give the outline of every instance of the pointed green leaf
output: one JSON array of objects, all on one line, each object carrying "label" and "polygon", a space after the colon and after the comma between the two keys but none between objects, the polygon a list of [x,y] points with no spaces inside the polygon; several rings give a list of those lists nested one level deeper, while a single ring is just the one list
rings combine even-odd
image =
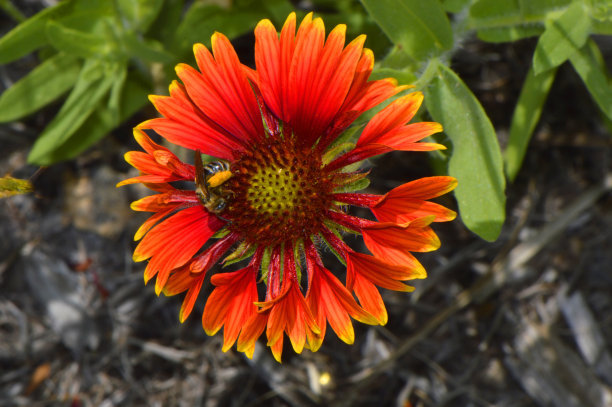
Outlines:
[{"label": "pointed green leaf", "polygon": [[449,20],[438,0],[423,1],[419,0],[361,0],[365,8],[393,43],[401,47],[410,55],[418,60],[451,48],[453,44],[453,35]]},{"label": "pointed green leaf", "polygon": [[135,57],[147,62],[160,62],[166,64],[172,64],[176,59],[176,57],[164,49],[162,44],[154,40],[143,38],[138,38],[134,33],[125,33],[122,39],[128,55]]},{"label": "pointed green leaf", "polygon": [[590,28],[590,20],[581,2],[575,2],[558,18],[549,20],[546,25],[546,29],[539,39],[538,44],[534,53],[533,64],[534,75],[537,75],[544,71],[555,67],[564,62],[573,53],[583,46],[588,37]]},{"label": "pointed green leaf", "polygon": [[516,0],[510,1],[488,0],[478,0],[470,7],[467,27],[477,30],[478,37],[485,41],[494,42],[501,42],[514,41],[522,38],[539,35],[543,32],[546,19],[555,17],[561,14],[566,6],[570,4],[572,0]]},{"label": "pointed green leaf", "polygon": [[534,76],[533,65],[528,73],[520,94],[519,99],[515,108],[512,119],[508,144],[504,153],[504,159],[507,177],[510,181],[514,180],[521,166],[530,138],[539,120],[543,107],[545,101],[555,77],[556,69],[548,70]]},{"label": "pointed green leaf", "polygon": [[172,53],[178,53],[180,51],[171,47],[175,32],[183,17],[184,1],[182,0],[164,0],[162,7],[157,17],[151,25],[154,29],[150,29],[147,36],[162,42],[167,49],[172,49]]},{"label": "pointed green leaf", "polygon": [[447,12],[454,13],[458,13],[464,9],[464,8],[468,7],[471,1],[472,0],[441,0],[442,5]]},{"label": "pointed green leaf", "polygon": [[47,23],[46,34],[52,46],[58,50],[73,55],[84,58],[93,58],[102,56],[109,53],[110,49],[108,41],[103,36],[92,34],[69,28],[57,22],[51,21]]},{"label": "pointed green leaf", "polygon": [[481,40],[494,43],[511,42],[525,38],[537,36],[544,32],[543,24],[541,25],[520,25],[508,27],[496,28],[486,28],[478,31],[478,36]]},{"label": "pointed green leaf", "polygon": [[56,6],[45,9],[22,23],[0,38],[0,63],[6,63],[22,57],[37,49],[47,43],[45,32],[45,28],[47,21],[53,17],[63,13],[67,8],[67,3],[61,3]]},{"label": "pointed green leaf", "polygon": [[20,23],[26,20],[27,18],[23,13],[10,2],[10,0],[0,0],[0,9],[1,9],[13,19],[18,22]]},{"label": "pointed green leaf", "polygon": [[107,94],[115,79],[113,75],[108,75],[94,79],[88,77],[87,73],[91,70],[89,65],[98,65],[94,62],[88,61],[84,67],[74,88],[58,113],[45,129],[41,135],[36,141],[28,157],[28,162],[33,164],[46,165],[50,163],[49,156],[52,152],[68,140],[92,113],[100,100]]},{"label": "pointed green leaf", "polygon": [[589,39],[585,45],[579,50],[570,56],[570,60],[574,68],[585,84],[591,95],[600,108],[611,121],[612,119],[612,83],[600,51],[594,41]]},{"label": "pointed green leaf", "polygon": [[53,56],[39,65],[27,75],[4,92],[0,97],[0,122],[7,122],[19,119],[37,110],[58,98],[70,89],[78,79],[80,64],[74,57],[61,53]]},{"label": "pointed green leaf", "polygon": [[148,103],[147,96],[149,92],[148,87],[141,83],[135,78],[128,76],[121,93],[119,116],[116,115],[109,106],[104,104],[104,100],[102,100],[87,119],[70,138],[46,155],[46,163],[49,164],[73,158],[80,154],[95,143],[107,135],[118,125],[127,119],[138,111]]},{"label": "pointed green leaf", "polygon": [[46,35],[46,26],[48,21],[57,20],[61,20],[65,18],[79,21],[83,24],[90,24],[85,19],[81,18],[80,14],[85,12],[99,17],[105,15],[110,15],[113,10],[113,2],[106,0],[74,0],[70,1],[64,1],[55,6],[47,8],[28,19],[0,38],[0,63],[4,63],[12,61],[22,57],[48,43]]},{"label": "pointed green leaf", "polygon": [[131,27],[141,32],[146,32],[149,27],[158,15],[163,5],[163,0],[118,0],[117,4],[122,15],[131,23]]},{"label": "pointed green leaf", "polygon": [[454,72],[442,64],[438,64],[437,73],[426,89],[425,101],[428,110],[436,121],[441,123],[452,142],[452,154],[449,161],[449,175],[458,178],[458,186],[455,191],[462,220],[467,227],[484,239],[492,241],[498,237],[505,218],[505,182],[500,149],[494,128],[481,105],[469,89]]},{"label": "pointed green leaf", "polygon": [[109,112],[111,116],[112,121],[117,125],[119,123],[119,119],[122,106],[121,103],[121,98],[123,93],[123,89],[126,81],[127,75],[127,66],[124,66],[116,77],[111,87],[109,96],[109,100],[107,106]]}]

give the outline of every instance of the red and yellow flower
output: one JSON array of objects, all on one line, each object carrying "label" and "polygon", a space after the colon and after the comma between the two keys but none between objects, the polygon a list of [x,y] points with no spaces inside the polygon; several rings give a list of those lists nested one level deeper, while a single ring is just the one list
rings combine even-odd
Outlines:
[{"label": "red and yellow flower", "polygon": [[[336,26],[326,38],[323,20],[307,15],[296,29],[296,15],[290,14],[279,35],[270,21],[262,20],[255,29],[255,71],[241,64],[229,40],[219,32],[212,36],[212,53],[200,43],[193,47],[199,70],[180,63],[176,69],[179,79],[170,85],[170,96],[150,96],[161,116],[138,125],[133,134],[145,152],[128,152],[125,159],[142,173],[119,184],[142,183],[157,193],[132,203],[133,210],[154,212],[136,233],[135,261],[149,260],[144,273],[145,283],[155,277],[155,292],[170,295],[186,293],[180,313],[181,322],[190,315],[202,286],[214,264],[249,260],[246,266],[236,271],[218,272],[209,277],[214,289],[206,301],[202,319],[204,329],[210,336],[224,329],[224,352],[237,343],[238,349],[251,357],[257,338],[264,333],[275,358],[280,361],[285,334],[298,354],[305,347],[316,351],[323,341],[328,323],[341,340],[351,344],[355,339],[351,318],[367,324],[385,324],[388,316],[378,288],[410,292],[414,289],[404,281],[426,277],[426,271],[411,253],[435,250],[441,245],[430,224],[454,219],[456,213],[429,200],[453,190],[456,180],[445,176],[423,178],[400,186],[382,196],[357,192],[368,173],[356,169],[359,161],[391,151],[425,151],[445,148],[441,144],[420,142],[424,138],[442,130],[441,124],[430,122],[409,123],[422,103],[423,95],[416,91],[396,98],[366,123],[356,143],[347,143],[340,137],[362,113],[408,89],[391,79],[368,81],[375,60],[371,51],[363,47],[366,36],[360,36],[345,46],[345,25]],[[213,181],[213,171],[205,181],[212,192],[204,198],[194,189],[177,189],[173,181],[198,182],[197,168],[180,160],[170,150],[152,141],[150,135],[156,133],[171,143],[224,160],[231,168],[222,181]],[[323,247],[330,248],[347,267],[344,283],[325,266],[318,252]],[[370,254],[357,253],[344,242],[342,236],[348,232],[362,235]],[[373,219],[358,218],[346,212],[351,205],[370,209]],[[206,199],[224,196],[218,210],[211,210]],[[265,286],[265,294],[258,295],[258,285]]]}]

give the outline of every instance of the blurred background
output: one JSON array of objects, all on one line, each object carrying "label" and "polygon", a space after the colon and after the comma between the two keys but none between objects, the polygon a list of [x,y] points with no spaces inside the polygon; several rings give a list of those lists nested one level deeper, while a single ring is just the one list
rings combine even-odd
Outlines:
[{"label": "blurred background", "polygon": [[[394,3],[415,6],[415,1],[180,1],[176,0],[104,1],[4,0],[0,2],[0,175],[31,181],[23,195],[8,187],[0,200],[0,406],[514,406],[612,406],[612,167],[610,70],[612,55],[610,6],[606,2],[539,0],[516,14],[509,2],[456,0],[434,2],[443,19],[430,25],[441,39],[447,23],[453,37],[448,44],[406,54],[407,36],[397,39],[390,24]],[[235,351],[221,352],[222,336],[207,337],[201,326],[202,300],[185,323],[177,321],[182,297],[156,297],[152,286],[143,286],[143,263],[132,263],[133,235],[147,215],[130,211],[130,202],[148,194],[143,186],[115,187],[116,183],[137,173],[123,161],[123,153],[138,148],[132,137],[132,126],[157,115],[146,99],[148,93],[166,94],[176,62],[194,63],[190,48],[195,41],[208,44],[211,33],[221,31],[230,37],[243,63],[253,66],[253,28],[261,18],[270,18],[278,28],[293,9],[301,16],[311,10],[324,19],[328,31],[339,22],[348,24],[348,40],[363,32],[379,61],[374,77],[394,76],[402,83],[414,83],[432,100],[420,117],[439,120],[440,110],[449,108],[437,99],[431,60],[451,71],[469,99],[455,101],[483,107],[482,118],[445,114],[443,143],[450,146],[471,130],[455,125],[479,120],[493,124],[484,144],[501,154],[498,168],[485,168],[506,180],[506,190],[492,196],[477,191],[482,182],[473,168],[461,169],[470,198],[448,196],[438,201],[461,212],[457,221],[434,225],[443,245],[438,251],[416,255],[430,273],[411,294],[383,291],[390,319],[384,328],[355,324],[356,339],[352,347],[340,342],[330,330],[319,352],[296,355],[286,347],[282,364],[276,363],[261,339],[252,361]],[[381,194],[409,180],[447,172],[448,156],[396,152],[365,163],[371,170],[369,192]],[[470,199],[485,207],[501,206],[488,229],[471,224],[463,209],[474,205]],[[573,31],[556,41],[555,29],[562,31],[571,16]],[[579,53],[565,52],[563,38],[578,42]],[[207,282],[201,299],[212,290]],[[176,152],[188,161],[187,151]]]}]

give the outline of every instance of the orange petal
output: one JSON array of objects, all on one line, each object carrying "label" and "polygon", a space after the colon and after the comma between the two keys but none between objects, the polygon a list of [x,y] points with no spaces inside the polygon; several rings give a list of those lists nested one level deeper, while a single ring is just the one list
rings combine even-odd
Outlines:
[{"label": "orange petal", "polygon": [[[202,71],[201,73],[188,65],[184,64],[177,65],[176,70],[177,74],[183,83],[191,100],[204,114],[219,126],[223,128],[236,139],[243,140],[255,139],[261,135],[256,134],[257,130],[253,128],[251,119],[240,121],[251,113],[250,109],[245,113],[242,101],[238,100],[237,90],[233,89],[231,85],[224,82],[225,78],[223,74],[219,72],[217,65],[207,49],[201,44],[194,45],[194,51],[198,65]],[[235,75],[241,75],[246,82],[245,74],[241,71]],[[259,110],[256,117],[259,118]]]},{"label": "orange petal", "polygon": [[[440,240],[430,227],[428,227],[418,220],[400,225],[392,223],[375,223],[362,229],[363,236],[376,245],[382,247],[409,252],[426,252],[436,250],[440,247]],[[433,221],[433,217],[421,218],[427,220],[425,223]]]},{"label": "orange petal", "polygon": [[271,351],[275,359],[278,363],[282,362],[281,358],[282,354],[284,339],[282,335],[274,344],[270,346]]},{"label": "orange petal", "polygon": [[190,314],[197,299],[201,289],[204,278],[203,279],[203,275],[198,278],[193,279],[191,286],[190,286],[182,304],[179,314],[179,319],[182,324]]},{"label": "orange petal", "polygon": [[164,287],[162,292],[167,296],[173,296],[188,290],[193,284],[195,279],[201,278],[201,275],[192,275],[189,271],[189,266],[184,266],[176,269],[172,271],[167,283]]},{"label": "orange petal", "polygon": [[[414,144],[422,139],[431,135],[442,131],[442,127],[439,123],[433,122],[420,122],[401,126],[378,137],[375,143],[384,145],[399,151],[415,151],[415,148],[419,148],[418,146],[414,146]],[[439,149],[445,149],[446,147],[442,145],[437,145]],[[436,145],[435,143],[423,143],[426,144],[431,144]]]},{"label": "orange petal", "polygon": [[368,279],[358,273],[349,273],[351,276],[351,286],[357,297],[361,306],[365,310],[376,318],[380,325],[385,325],[388,320],[388,315],[384,303],[376,286]]},{"label": "orange petal", "polygon": [[175,207],[180,204],[197,203],[198,201],[194,191],[189,191],[175,190],[169,192],[148,196],[133,202],[130,206],[132,210],[137,211],[155,212],[164,211],[172,207]]},{"label": "orange petal", "polygon": [[381,222],[405,223],[421,217],[434,216],[434,222],[441,222],[453,220],[456,216],[455,212],[440,205],[426,200],[434,198],[447,193],[456,187],[457,183],[456,178],[445,176],[438,177],[428,177],[419,179],[402,185],[392,190],[383,196],[377,204],[370,209]]},{"label": "orange petal", "polygon": [[296,43],[289,73],[289,84],[291,91],[288,95],[287,107],[290,115],[290,122],[298,138],[306,143],[312,143],[315,136],[311,132],[313,107],[316,102],[313,92],[313,84],[317,79],[317,74],[325,38],[325,30],[323,22],[320,18],[312,19],[312,12],[305,17],[300,25],[296,38]]},{"label": "orange petal", "polygon": [[152,227],[171,213],[176,209],[177,209],[178,205],[170,207],[166,210],[157,213],[148,218],[140,227],[135,234],[134,239],[136,241],[141,239]]},{"label": "orange petal", "polygon": [[[414,287],[408,286],[400,282],[400,281],[426,277],[419,270],[415,270],[405,267],[389,264],[375,257],[355,252],[349,252],[347,260],[347,272],[360,275],[364,277],[374,284],[378,286],[392,290],[409,292],[414,290]],[[351,288],[349,282],[347,280],[347,287]]]},{"label": "orange petal", "polygon": [[320,335],[309,337],[310,349],[315,352],[321,345],[324,338],[327,321],[340,339],[349,344],[354,343],[354,330],[349,315],[363,323],[376,324],[378,320],[358,306],[350,293],[330,271],[315,263],[310,262],[311,283],[305,300],[313,313],[318,326],[322,329]]},{"label": "orange petal", "polygon": [[260,90],[268,108],[279,118],[283,118],[281,107],[281,97],[282,83],[280,49],[280,45],[277,32],[271,21],[266,19],[259,22],[255,29],[255,59],[259,80]]},{"label": "orange petal", "polygon": [[268,312],[259,312],[251,315],[244,325],[240,333],[237,344],[237,351],[245,353],[247,357],[252,358],[255,347],[255,343],[266,327],[269,314],[269,310]]},{"label": "orange petal", "polygon": [[273,347],[283,338],[283,332],[286,332],[296,353],[301,353],[305,344],[308,331],[315,335],[319,334],[320,330],[295,280],[292,279],[288,282],[284,284],[288,286],[286,293],[281,300],[275,303],[271,308],[266,332],[268,340],[268,346]]},{"label": "orange petal", "polygon": [[257,300],[256,273],[251,266],[234,272],[217,274],[212,282],[217,286],[207,300],[202,319],[204,329],[208,335],[214,335],[221,327],[225,325],[223,351],[227,351],[235,342],[242,328],[246,323],[256,312],[257,308],[254,304]]},{"label": "orange petal", "polygon": [[221,33],[215,32],[211,39],[212,50],[215,57],[222,80],[218,85],[221,95],[228,103],[234,109],[233,113],[246,129],[248,135],[251,140],[257,140],[262,138],[264,133],[263,125],[261,120],[259,108],[254,94],[243,70],[237,55],[228,38]]},{"label": "orange petal", "polygon": [[212,235],[224,225],[223,221],[205,211],[202,206],[198,205],[181,211],[169,217],[147,233],[134,251],[134,261],[140,261],[151,258],[145,270],[145,283],[159,272],[156,284],[156,294],[160,293],[168,278],[170,270],[181,266],[194,256],[197,252]]},{"label": "orange petal", "polygon": [[413,92],[397,99],[374,116],[368,123],[364,129],[358,141],[357,146],[373,143],[385,144],[380,142],[380,138],[389,132],[409,122],[418,110],[423,100],[423,94],[420,92]]}]

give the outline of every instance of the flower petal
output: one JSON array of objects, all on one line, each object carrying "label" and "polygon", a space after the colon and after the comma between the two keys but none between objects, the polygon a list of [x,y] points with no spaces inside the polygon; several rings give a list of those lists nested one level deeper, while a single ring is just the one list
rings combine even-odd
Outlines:
[{"label": "flower petal", "polygon": [[319,335],[309,338],[310,349],[315,352],[321,345],[324,338],[327,322],[328,320],[330,325],[339,338],[348,344],[352,344],[354,340],[354,330],[349,315],[359,321],[368,324],[377,324],[377,319],[359,307],[350,293],[330,271],[324,268],[312,242],[307,242],[306,257],[311,282],[306,297],[306,301],[317,323],[321,330]]},{"label": "flower petal", "polygon": [[[246,354],[247,357],[252,358],[254,351],[256,342],[266,328],[269,315],[269,311],[265,312],[259,312],[251,315],[244,325],[240,333],[237,343],[237,350]],[[282,344],[282,339],[278,341]]]},{"label": "flower petal", "polygon": [[[350,252],[347,259],[347,273],[358,274],[362,276],[374,284],[380,287],[392,290],[410,292],[414,290],[414,287],[408,286],[400,282],[400,281],[426,277],[418,270],[414,270],[410,268],[389,264],[375,257],[355,252]],[[349,282],[347,280],[347,288],[351,289]]]},{"label": "flower petal", "polygon": [[158,273],[155,290],[158,295],[165,284],[172,269],[182,266],[193,257],[196,253],[216,231],[220,229],[225,223],[215,216],[208,213],[200,204],[193,207],[182,210],[166,219],[148,232],[136,248],[133,256],[135,261],[141,261],[151,258],[145,270],[145,283]]},{"label": "flower petal", "polygon": [[433,217],[420,218],[411,222],[403,224],[385,223],[375,223],[362,228],[362,232],[364,237],[364,241],[370,242],[374,245],[407,252],[428,252],[438,249],[440,245],[440,240],[430,227],[426,226],[433,220]]},{"label": "flower petal", "polygon": [[371,209],[375,216],[382,222],[405,223],[421,217],[434,216],[434,222],[443,222],[453,220],[456,216],[455,212],[440,205],[426,200],[440,196],[447,193],[455,188],[457,184],[456,178],[445,176],[422,178],[402,185],[392,190],[383,196]]},{"label": "flower petal", "polygon": [[263,135],[263,126],[261,122],[255,97],[249,86],[244,72],[237,61],[237,57],[227,38],[219,34],[214,34],[212,40],[216,61],[206,47],[201,44],[194,45],[194,51],[200,72],[185,64],[179,64],[176,68],[177,74],[183,83],[190,98],[200,111],[236,139],[244,141],[260,139]]},{"label": "flower petal", "polygon": [[257,311],[257,307],[253,304],[257,301],[256,272],[253,267],[249,266],[240,270],[233,272],[217,274],[212,277],[211,281],[216,287],[212,292],[207,301],[202,318],[202,325],[207,334],[212,336],[225,326],[223,352],[229,350],[236,341],[242,328]]},{"label": "flower petal", "polygon": [[369,313],[375,317],[380,325],[385,325],[388,320],[388,315],[383,301],[377,288],[370,280],[358,273],[349,273],[347,276],[347,286],[349,277],[350,275],[352,289],[359,300],[360,305]]}]

